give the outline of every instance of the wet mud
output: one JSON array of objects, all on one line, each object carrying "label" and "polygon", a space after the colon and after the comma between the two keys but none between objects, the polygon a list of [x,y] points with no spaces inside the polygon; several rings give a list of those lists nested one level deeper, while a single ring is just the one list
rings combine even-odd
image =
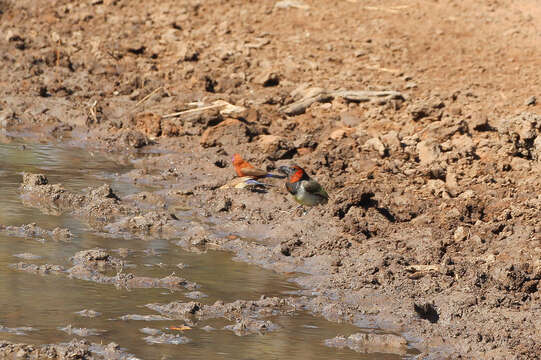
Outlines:
[{"label": "wet mud", "polygon": [[[291,301],[326,319],[391,333],[355,334],[328,339],[327,345],[365,352],[386,348],[401,356],[406,346],[415,346],[424,358],[538,359],[541,354],[541,289],[541,154],[540,75],[536,59],[541,58],[538,22],[541,12],[536,2],[493,1],[396,5],[390,1],[367,4],[352,0],[330,5],[322,1],[255,3],[234,2],[149,1],[135,5],[125,1],[98,1],[74,4],[56,0],[41,8],[32,1],[0,1],[0,45],[6,66],[0,73],[0,123],[3,137],[68,144],[86,151],[121,153],[133,159],[133,169],[118,175],[118,179],[154,189],[124,196],[115,193],[114,183],[74,192],[48,179],[48,173],[26,173],[20,187],[23,204],[51,215],[66,213],[111,236],[141,239],[170,239],[185,250],[200,253],[218,249],[233,252],[237,259],[282,273],[295,273],[299,297],[268,298],[256,301],[207,305],[196,301],[153,305],[153,309],[179,319],[217,314],[234,322],[230,330],[241,333],[274,329],[272,321],[258,318],[259,311],[286,311]],[[231,161],[234,152],[268,172],[295,161],[323,185],[331,197],[328,204],[302,213],[284,188],[283,179],[265,179],[268,188],[237,188]],[[132,287],[184,287],[185,279],[137,277],[118,271],[117,258],[109,254],[72,265],[18,263],[16,269],[43,274],[56,273],[113,285]],[[43,230],[31,224],[19,229],[4,223],[0,231],[24,236],[69,239],[70,229]],[[80,351],[90,357],[91,344],[43,346],[43,351]],[[147,334],[149,342],[183,342],[182,335]],[[31,346],[5,344],[0,351],[30,351]]]}]

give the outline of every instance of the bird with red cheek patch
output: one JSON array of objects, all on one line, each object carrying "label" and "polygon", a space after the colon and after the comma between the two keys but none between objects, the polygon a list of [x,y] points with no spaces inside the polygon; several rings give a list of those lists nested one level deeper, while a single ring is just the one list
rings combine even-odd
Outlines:
[{"label": "bird with red cheek patch", "polygon": [[293,195],[295,200],[300,204],[304,206],[313,206],[325,204],[328,202],[329,196],[322,186],[316,181],[310,178],[306,172],[302,168],[297,165],[291,166],[281,166],[278,170],[287,176],[286,184],[286,188],[289,193]]},{"label": "bird with red cheek patch", "polygon": [[250,177],[254,179],[258,179],[267,177],[284,178],[284,176],[277,175],[268,173],[268,172],[261,169],[256,168],[241,157],[240,154],[234,154],[232,160],[233,165],[237,176],[242,177]]}]

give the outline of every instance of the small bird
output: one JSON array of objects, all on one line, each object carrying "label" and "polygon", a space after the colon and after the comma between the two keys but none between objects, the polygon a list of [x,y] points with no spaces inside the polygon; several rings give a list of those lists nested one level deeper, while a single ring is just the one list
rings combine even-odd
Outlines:
[{"label": "small bird", "polygon": [[284,178],[284,176],[277,175],[268,173],[268,172],[261,169],[256,168],[252,165],[243,159],[240,154],[237,153],[233,155],[232,160],[235,171],[238,177],[250,177],[256,179],[267,177]]},{"label": "small bird", "polygon": [[278,170],[287,175],[286,186],[287,191],[294,196],[294,199],[303,206],[314,206],[327,203],[329,198],[328,194],[318,182],[310,178],[306,172],[302,168],[297,165],[291,166],[280,166]]}]

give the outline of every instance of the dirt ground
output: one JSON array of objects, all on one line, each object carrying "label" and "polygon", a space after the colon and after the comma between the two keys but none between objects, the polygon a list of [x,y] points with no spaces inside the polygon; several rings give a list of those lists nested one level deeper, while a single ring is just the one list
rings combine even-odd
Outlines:
[{"label": "dirt ground", "polygon": [[[541,2],[534,0],[393,1],[389,0],[291,1],[142,1],[114,0],[66,1],[0,0],[0,125],[4,136],[29,136],[44,141],[59,141],[108,152],[149,153],[126,178],[160,187],[161,191],[119,199],[107,188],[85,195],[69,193],[39,179],[22,185],[23,194],[36,206],[76,212],[94,225],[115,233],[127,232],[141,236],[182,236],[181,246],[216,247],[236,252],[240,258],[280,271],[303,271],[299,284],[320,294],[306,306],[329,318],[367,326],[377,326],[400,334],[423,352],[418,358],[537,359],[541,357],[541,56]],[[295,161],[324,185],[332,198],[326,206],[315,208],[303,217],[277,178],[267,193],[221,187],[234,177],[230,156],[236,152],[267,171]],[[210,236],[203,227],[184,227],[175,220],[174,209],[179,205],[197,208],[202,217],[212,217],[226,237]]]}]

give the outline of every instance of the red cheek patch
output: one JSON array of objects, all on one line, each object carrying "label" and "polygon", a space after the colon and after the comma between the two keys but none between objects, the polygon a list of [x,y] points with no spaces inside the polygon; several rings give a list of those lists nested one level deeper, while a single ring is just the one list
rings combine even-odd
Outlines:
[{"label": "red cheek patch", "polygon": [[292,177],[291,175],[290,182],[292,183],[296,182],[302,179],[302,178],[304,174],[303,170],[298,170]]}]

